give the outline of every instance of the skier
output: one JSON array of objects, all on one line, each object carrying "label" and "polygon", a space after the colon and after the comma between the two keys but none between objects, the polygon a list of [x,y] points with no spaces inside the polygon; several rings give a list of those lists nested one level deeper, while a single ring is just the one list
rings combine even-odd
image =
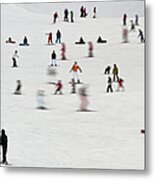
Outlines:
[{"label": "skier", "polygon": [[139,17],[136,13],[135,18],[135,25],[138,26],[139,26]]},{"label": "skier", "polygon": [[52,54],[51,55],[51,66],[55,66],[53,65],[57,66],[56,58],[57,58],[55,51],[53,50]]},{"label": "skier", "polygon": [[85,42],[83,38],[81,36],[78,42],[75,42],[75,44],[85,44]]},{"label": "skier", "polygon": [[48,35],[48,45],[53,44],[52,39],[52,33],[51,31]]},{"label": "skier", "polygon": [[88,97],[86,90],[87,92],[87,86],[83,85],[85,86],[83,86],[80,88],[79,89],[79,94],[81,102],[80,109],[80,111],[88,111],[88,107],[87,109],[89,103],[88,100],[87,96]]},{"label": "skier", "polygon": [[124,14],[123,17],[123,25],[126,26],[127,22],[126,24],[127,18],[127,14]]},{"label": "skier", "polygon": [[93,18],[96,18],[96,7],[94,7],[93,10]]},{"label": "skier", "polygon": [[142,43],[146,42],[145,41],[144,37],[143,32],[140,28],[139,31],[139,35],[136,37],[140,37],[141,44]]},{"label": "skier", "polygon": [[112,80],[110,76],[108,78],[107,84],[108,83],[107,89],[106,91],[108,94],[109,90],[111,92],[113,92],[112,85]]},{"label": "skier", "polygon": [[84,7],[83,12],[83,17],[86,17],[88,15],[87,12],[86,7]]},{"label": "skier", "polygon": [[65,9],[64,12],[64,21],[67,22],[69,21],[68,14],[69,14],[68,9]]},{"label": "skier", "polygon": [[11,67],[17,67],[17,59],[19,59],[18,52],[16,49],[15,52],[12,57],[13,62],[13,66]]},{"label": "skier", "polygon": [[61,95],[64,94],[62,92],[62,88],[63,86],[61,80],[58,80],[57,84],[56,85],[57,88],[54,94],[56,95],[59,91],[60,96]]},{"label": "skier", "polygon": [[56,43],[61,43],[61,33],[59,29],[56,34]]},{"label": "skier", "polygon": [[38,107],[36,108],[44,110],[48,108],[45,107],[44,95],[45,97],[44,90],[38,90],[37,93],[37,99]]},{"label": "skier", "polygon": [[134,20],[129,21],[131,22],[131,25],[130,32],[133,31],[135,31],[135,25],[133,21]]},{"label": "skier", "polygon": [[88,57],[93,57],[93,46],[92,42],[88,42]]},{"label": "skier", "polygon": [[21,94],[21,89],[22,85],[20,80],[17,80],[17,86],[15,91],[14,94],[19,95]]},{"label": "skier", "polygon": [[4,129],[2,129],[1,132],[0,140],[0,144],[2,147],[2,164],[6,164],[7,165],[8,164],[7,159],[7,152],[8,142],[8,138],[6,134]]},{"label": "skier", "polygon": [[117,68],[116,64],[114,64],[113,71],[112,70],[113,76],[113,81],[115,82],[117,79],[117,83],[119,79],[118,74],[118,66]]},{"label": "skier", "polygon": [[70,71],[71,72],[73,72],[73,77],[74,81],[76,77],[77,80],[77,83],[80,83],[80,80],[78,75],[78,71],[80,71],[82,74],[82,70],[79,66],[76,61],[75,61]]},{"label": "skier", "polygon": [[66,51],[66,47],[65,43],[62,43],[61,52],[61,60],[66,60],[66,54],[65,56]]},{"label": "skier", "polygon": [[71,93],[74,94],[76,93],[76,85],[75,80],[76,79],[72,78],[71,85],[72,89]]},{"label": "skier", "polygon": [[16,42],[11,39],[13,38],[9,37],[7,41],[6,39],[6,43],[8,43],[15,44]]},{"label": "skier", "polygon": [[104,74],[108,74],[109,76],[111,68],[110,66],[107,66],[105,70]]},{"label": "skier", "polygon": [[84,8],[85,7],[81,6],[80,11],[80,17],[84,17],[84,12],[83,14]]},{"label": "skier", "polygon": [[70,13],[71,23],[74,23],[74,15],[73,11],[70,11]]},{"label": "skier", "polygon": [[129,28],[125,27],[122,29],[122,33],[123,43],[128,43],[128,29]]},{"label": "skier", "polygon": [[56,21],[58,17],[58,13],[56,11],[53,15],[53,23],[56,23]]},{"label": "skier", "polygon": [[124,91],[124,87],[123,84],[124,80],[121,78],[119,78],[118,82],[118,86],[117,91],[121,91],[120,90]]}]

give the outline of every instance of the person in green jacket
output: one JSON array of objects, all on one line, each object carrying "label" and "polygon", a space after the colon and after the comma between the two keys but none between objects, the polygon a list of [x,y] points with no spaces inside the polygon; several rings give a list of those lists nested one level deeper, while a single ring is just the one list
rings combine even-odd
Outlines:
[{"label": "person in green jacket", "polygon": [[113,79],[114,83],[116,81],[117,83],[119,79],[118,74],[118,66],[117,68],[116,64],[114,64],[113,71],[112,70],[113,75]]}]

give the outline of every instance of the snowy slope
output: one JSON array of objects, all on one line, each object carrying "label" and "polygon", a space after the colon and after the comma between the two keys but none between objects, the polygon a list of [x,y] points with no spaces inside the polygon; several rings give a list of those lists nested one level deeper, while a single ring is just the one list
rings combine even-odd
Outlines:
[{"label": "snowy slope", "polygon": [[[50,16],[45,14],[34,13],[29,11],[18,5],[8,4],[10,5],[2,5],[1,29],[1,105],[2,127],[5,128],[9,137],[9,144],[8,161],[15,166],[57,167],[90,168],[123,169],[144,169],[144,135],[140,133],[140,129],[144,128],[144,44],[140,44],[137,39],[137,32],[130,33],[129,37],[130,43],[126,44],[122,44],[121,34],[122,30],[121,23],[121,17],[117,18],[109,18],[101,17],[94,20],[89,17],[85,19],[80,19],[76,16],[76,22],[73,24],[60,21],[56,24],[52,25],[49,20]],[[69,71],[74,61],[78,61],[84,72],[79,76],[83,82],[89,85],[89,108],[97,111],[95,112],[76,112],[80,104],[78,95],[70,95],[71,87],[68,83],[71,78]],[[55,34],[58,28],[62,33],[62,40],[66,43],[68,61],[65,62],[58,60],[58,74],[56,78],[52,77],[48,77],[46,73],[47,67],[50,63],[50,54],[55,49],[59,59],[61,45],[49,46],[45,46],[47,39],[46,33],[51,31]],[[105,93],[107,78],[103,73],[104,68],[108,65],[112,66],[115,62],[120,70],[120,76],[124,78],[125,82],[125,92],[116,92],[112,94]],[[87,59],[87,44],[83,46],[75,46],[74,43],[82,35],[86,41],[92,40],[94,44],[94,50],[95,58]],[[38,89],[44,89],[46,93],[46,104],[50,110],[44,111],[37,110],[36,93]],[[46,83],[50,80],[55,81],[59,79],[62,80],[64,87],[64,96],[53,96],[55,86]],[[16,48],[19,52],[19,68],[15,69],[11,68],[12,62],[11,57]],[[19,96],[13,95],[17,79],[21,79],[23,86],[23,95]],[[19,47],[17,43],[21,42],[24,35],[28,37],[30,43],[30,47]],[[108,40],[108,44],[104,45],[97,45],[95,42],[99,35]],[[10,36],[18,42],[14,45],[6,45],[5,40]],[[140,16],[140,27],[144,30],[144,19]],[[116,89],[116,83],[113,88]]]}]

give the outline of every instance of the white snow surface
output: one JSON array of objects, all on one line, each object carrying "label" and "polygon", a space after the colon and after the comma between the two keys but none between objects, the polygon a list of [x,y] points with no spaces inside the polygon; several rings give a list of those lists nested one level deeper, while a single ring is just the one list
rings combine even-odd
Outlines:
[{"label": "white snow surface", "polygon": [[[115,169],[144,169],[144,134],[139,133],[144,126],[144,45],[139,42],[137,38],[137,31],[129,34],[129,43],[123,44],[121,35],[122,29],[121,21],[123,17],[99,17],[95,19],[88,17],[85,19],[80,19],[77,15],[75,23],[66,23],[59,19],[58,23],[52,24],[52,19],[51,14],[35,13],[31,12],[17,4],[3,4],[1,8],[1,126],[5,129],[9,139],[8,158],[9,163],[16,167],[43,167],[66,168],[92,168]],[[72,86],[68,83],[72,77],[69,71],[75,60],[82,68],[83,72],[80,76],[82,82],[89,85],[88,91],[89,109],[96,110],[95,112],[77,112],[80,105],[80,101],[77,94],[70,94]],[[119,68],[119,74],[124,80],[125,92],[105,93],[108,77],[103,74],[103,71],[107,65],[113,66],[114,62]],[[62,39],[66,44],[68,61],[60,61],[60,51],[61,45],[49,46],[45,46],[47,39],[46,33],[51,32],[55,35],[58,28],[62,33]],[[58,74],[55,78],[47,76],[47,68],[50,63],[50,55],[54,49],[58,56]],[[82,35],[86,41],[92,41],[94,45],[94,53],[95,57],[91,59],[87,58],[87,44],[80,46],[73,44]],[[49,110],[37,110],[36,94],[38,89],[45,90],[45,102]],[[54,95],[55,86],[47,83],[50,80],[55,82],[61,78],[63,85],[63,91],[64,95]],[[20,58],[18,62],[19,68],[12,68],[12,61],[11,57],[15,50],[18,50]],[[22,95],[13,95],[18,78],[22,81]],[[29,47],[19,47],[18,45],[22,40],[25,34],[28,38],[30,45]],[[106,44],[100,45],[96,44],[96,39],[100,35],[109,42]],[[6,39],[10,36],[18,43],[13,45],[5,44]],[[140,28],[144,29],[144,17],[140,17]],[[115,82],[113,86],[115,91],[117,86]],[[81,86],[77,84],[77,88]]]}]

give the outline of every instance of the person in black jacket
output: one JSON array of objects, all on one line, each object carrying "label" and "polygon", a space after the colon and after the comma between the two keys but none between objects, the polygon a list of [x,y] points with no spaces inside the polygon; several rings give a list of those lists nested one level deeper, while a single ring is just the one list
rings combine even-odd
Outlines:
[{"label": "person in black jacket", "polygon": [[52,54],[51,55],[51,66],[55,66],[53,65],[57,66],[56,58],[57,58],[55,51],[53,50]]},{"label": "person in black jacket", "polygon": [[111,77],[108,77],[108,83],[107,81],[108,84],[106,92],[108,93],[109,91],[112,92],[113,92],[112,85],[112,81]]},{"label": "person in black jacket", "polygon": [[61,33],[59,29],[56,34],[56,43],[61,43]]},{"label": "person in black jacket", "polygon": [[7,164],[7,154],[6,156],[7,152],[8,139],[6,133],[5,135],[5,131],[3,128],[1,131],[1,136],[0,140],[1,138],[0,144],[2,147],[2,155],[3,159],[2,160],[2,164]]}]

